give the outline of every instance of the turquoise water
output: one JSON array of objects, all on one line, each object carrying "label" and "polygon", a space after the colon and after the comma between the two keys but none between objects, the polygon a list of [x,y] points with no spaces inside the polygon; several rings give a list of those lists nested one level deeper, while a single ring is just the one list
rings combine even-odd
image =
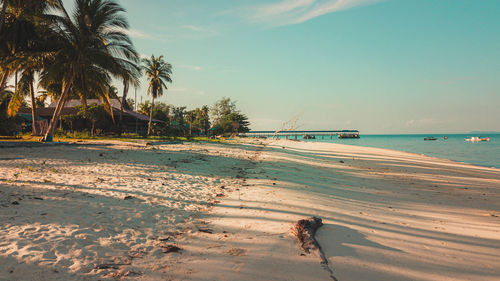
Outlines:
[{"label": "turquoise water", "polygon": [[[468,134],[436,134],[434,135],[361,135],[361,139],[331,139],[325,136],[323,140],[319,135],[316,140],[305,140],[303,141],[329,142],[389,149],[415,153],[430,156],[448,159],[460,162],[469,163],[482,166],[500,168],[500,134],[481,134],[480,137],[489,137],[492,139],[488,142],[466,142],[465,138],[480,135]],[[439,139],[435,141],[424,141],[424,137],[432,136]],[[447,140],[443,140],[443,136],[448,136]]]}]

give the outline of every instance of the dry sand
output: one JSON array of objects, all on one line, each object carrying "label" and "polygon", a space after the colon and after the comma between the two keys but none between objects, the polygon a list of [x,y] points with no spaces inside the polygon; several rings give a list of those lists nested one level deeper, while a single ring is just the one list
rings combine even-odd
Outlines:
[{"label": "dry sand", "polygon": [[[284,141],[268,142],[253,141],[245,144],[185,144],[146,146],[115,142],[67,146],[0,148],[0,280],[319,280],[332,280],[317,254],[304,254],[290,230],[297,220],[312,216],[322,217],[325,224],[316,235],[335,277],[339,280],[500,280],[500,170],[396,151],[333,144]],[[169,252],[173,246],[181,247],[179,252]]]}]

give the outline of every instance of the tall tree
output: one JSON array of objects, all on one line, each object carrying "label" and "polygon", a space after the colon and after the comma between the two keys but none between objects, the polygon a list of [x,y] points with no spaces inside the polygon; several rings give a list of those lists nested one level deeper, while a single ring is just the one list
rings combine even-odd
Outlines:
[{"label": "tall tree", "polygon": [[133,72],[138,56],[129,37],[126,32],[129,26],[127,20],[123,15],[125,11],[115,0],[75,0],[75,12],[70,16],[59,1],[64,16],[53,23],[58,39],[58,48],[55,53],[53,63],[47,66],[42,73],[42,79],[57,81],[62,81],[62,91],[57,101],[53,116],[45,135],[44,141],[51,141],[52,137],[66,100],[71,89],[74,86],[81,90],[85,89],[86,85],[94,85],[98,82],[104,88],[109,85],[112,77],[123,77],[125,73]]},{"label": "tall tree", "polygon": [[139,68],[137,71],[134,71],[127,74],[129,75],[124,75],[123,80],[123,92],[121,100],[121,110],[119,115],[118,130],[118,135],[122,135],[123,117],[123,113],[125,109],[125,105],[127,104],[127,98],[130,87],[130,86],[134,86],[136,89],[139,85],[139,78],[142,74]]},{"label": "tall tree", "polygon": [[143,69],[149,81],[147,93],[151,95],[151,109],[149,122],[148,127],[148,135],[151,135],[152,115],[153,117],[154,100],[159,97],[163,95],[163,91],[168,89],[166,83],[172,83],[171,75],[172,73],[172,65],[164,61],[163,56],[155,57],[153,54],[150,59],[143,59]]},{"label": "tall tree", "polygon": [[[52,33],[50,27],[50,21],[58,16],[48,16],[49,7],[57,7],[53,1],[45,0],[23,0],[25,1],[4,0],[2,8],[0,35],[0,52],[5,55],[0,61],[0,67],[4,69],[2,77],[0,81],[0,90],[4,86],[11,72],[14,71],[16,80],[15,94],[11,101],[9,109],[10,113],[15,115],[19,106],[19,102],[25,95],[29,94],[31,99],[32,116],[33,124],[33,136],[38,133],[35,126],[36,116],[35,89],[34,90],[35,74],[42,68],[44,63],[50,55],[50,51],[48,48]],[[18,79],[18,73],[21,73],[20,85],[17,85]]]}]

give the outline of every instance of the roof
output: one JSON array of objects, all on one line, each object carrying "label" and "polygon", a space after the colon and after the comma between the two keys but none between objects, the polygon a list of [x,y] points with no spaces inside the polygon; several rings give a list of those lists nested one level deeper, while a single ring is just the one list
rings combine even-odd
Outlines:
[{"label": "roof", "polygon": [[[44,108],[37,108],[36,111],[37,116],[43,117],[46,118],[50,118],[53,116],[54,110],[55,108],[46,107]],[[71,108],[65,107],[64,109],[63,107],[61,114],[62,116],[67,115],[77,114],[78,110],[75,108]],[[31,114],[31,108],[20,108],[18,114]]]},{"label": "roof", "polygon": [[[82,105],[82,103],[80,99],[73,99],[66,101],[65,106],[66,107],[74,107]],[[115,99],[111,99],[110,102],[111,106],[114,108],[120,109],[121,108],[121,104],[119,100]],[[103,104],[103,102],[101,100],[97,99],[88,99],[87,101],[87,105],[97,104],[98,105]],[[53,102],[47,107],[52,108],[56,107],[55,103]]]},{"label": "roof", "polygon": [[[81,100],[77,99],[73,99],[66,102],[61,114],[62,116],[67,115],[78,114],[78,109],[74,107],[82,105]],[[55,103],[51,103],[48,107],[44,108],[37,108],[36,111],[37,115],[43,117],[47,118],[51,118],[53,115],[55,107]],[[124,115],[138,120],[145,121],[149,121],[149,117],[131,110],[124,109]],[[118,115],[121,110],[121,105],[120,101],[116,99],[109,100],[115,116]],[[87,99],[87,105],[97,104],[99,105],[104,103],[100,100],[96,99]],[[19,114],[31,114],[31,108],[20,108]],[[152,122],[159,123],[164,123],[164,121],[153,119],[152,118]]]}]

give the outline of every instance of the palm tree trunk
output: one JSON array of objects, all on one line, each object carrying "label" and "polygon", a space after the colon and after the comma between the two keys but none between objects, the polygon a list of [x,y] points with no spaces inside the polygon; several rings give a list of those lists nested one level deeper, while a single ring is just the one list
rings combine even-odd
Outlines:
[{"label": "palm tree trunk", "polygon": [[14,88],[14,92],[17,93],[18,89],[18,70],[16,70],[15,73],[15,81]]},{"label": "palm tree trunk", "polygon": [[2,74],[2,77],[0,81],[0,97],[1,97],[3,93],[1,92],[3,91],[7,81],[9,74],[10,74],[8,69],[5,69]]},{"label": "palm tree trunk", "polygon": [[3,3],[3,4],[0,17],[0,32],[2,31],[5,19],[6,10],[7,6],[7,1],[4,0]]},{"label": "palm tree trunk", "polygon": [[36,127],[37,116],[36,113],[36,106],[34,88],[33,81],[31,81],[30,84],[30,95],[31,99],[32,117],[32,135],[35,136],[39,134],[39,133]]},{"label": "palm tree trunk", "polygon": [[58,101],[51,120],[48,127],[43,140],[48,142],[52,142],[52,137],[57,125],[57,122],[59,118],[65,103],[66,98],[68,94],[74,79],[74,74],[70,79],[66,85],[64,85],[63,91],[61,96]]},{"label": "palm tree trunk", "polygon": [[148,127],[148,137],[151,133],[152,117],[153,116],[154,100],[154,95],[152,95],[152,101],[150,113],[150,117]]},{"label": "palm tree trunk", "polygon": [[119,116],[118,131],[118,135],[121,136],[122,132],[122,127],[123,117],[124,107],[123,105],[125,104],[127,97],[129,88],[129,84],[128,81],[124,80],[123,96],[122,95],[121,110]]}]

